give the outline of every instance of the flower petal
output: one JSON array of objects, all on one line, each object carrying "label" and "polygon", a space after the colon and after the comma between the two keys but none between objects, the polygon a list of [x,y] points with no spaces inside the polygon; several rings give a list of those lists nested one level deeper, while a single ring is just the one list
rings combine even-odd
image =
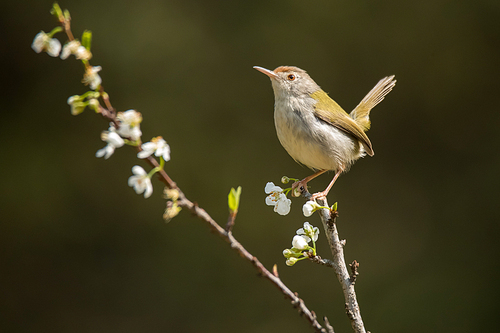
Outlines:
[{"label": "flower petal", "polygon": [[287,197],[283,194],[280,194],[280,196],[277,203],[275,207],[275,211],[279,214],[282,215],[286,215],[290,212],[291,200],[286,198]]},{"label": "flower petal", "polygon": [[136,175],[142,176],[147,175],[146,171],[140,166],[136,165],[132,168],[132,172]]},{"label": "flower petal", "polygon": [[43,49],[46,36],[47,36],[45,32],[42,31],[36,35],[31,46],[33,50],[37,53],[40,53]]},{"label": "flower petal", "polygon": [[145,178],[147,179],[144,179],[146,187],[144,194],[144,198],[149,198],[151,195],[153,191],[153,189],[151,181],[149,178]]},{"label": "flower petal", "polygon": [[59,54],[61,50],[61,44],[59,40],[57,39],[52,38],[48,43],[47,50],[47,52],[50,56],[55,57],[59,56]]},{"label": "flower petal", "polygon": [[265,193],[270,194],[272,189],[275,187],[274,183],[272,182],[268,182],[265,187]]}]

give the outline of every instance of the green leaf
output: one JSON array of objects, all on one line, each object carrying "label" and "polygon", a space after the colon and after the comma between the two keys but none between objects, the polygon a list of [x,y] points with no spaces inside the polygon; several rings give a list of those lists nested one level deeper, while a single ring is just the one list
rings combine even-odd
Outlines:
[{"label": "green leaf", "polygon": [[64,18],[67,20],[71,20],[71,17],[69,12],[66,8],[64,11]]},{"label": "green leaf", "polygon": [[230,211],[236,213],[238,210],[241,192],[241,186],[239,186],[236,191],[234,188],[231,188],[231,190],[228,196],[228,204]]},{"label": "green leaf", "polygon": [[59,3],[55,2],[50,12],[53,16],[54,15],[59,21],[63,14],[62,13],[61,7],[57,4]]},{"label": "green leaf", "polygon": [[82,39],[82,44],[86,49],[90,51],[91,45],[92,36],[92,32],[90,30],[86,30],[83,32]]}]

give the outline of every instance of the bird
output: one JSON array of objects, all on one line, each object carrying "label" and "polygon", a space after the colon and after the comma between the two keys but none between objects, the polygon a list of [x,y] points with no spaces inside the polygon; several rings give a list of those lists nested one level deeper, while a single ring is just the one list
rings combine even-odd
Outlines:
[{"label": "bird", "polygon": [[335,172],[333,179],[325,190],[312,194],[310,200],[325,199],[337,179],[343,172],[347,172],[352,164],[365,155],[374,156],[372,144],[365,132],[370,128],[371,122],[369,117],[371,109],[381,102],[396,84],[395,75],[383,77],[349,114],[340,107],[309,75],[305,70],[292,66],[281,66],[271,70],[257,66],[252,67],[267,75],[271,81],[275,99],[274,112],[274,120],[278,138],[282,146],[295,161],[313,170],[314,174],[292,184],[292,195],[299,196],[303,191],[307,191],[307,182],[328,171]]}]

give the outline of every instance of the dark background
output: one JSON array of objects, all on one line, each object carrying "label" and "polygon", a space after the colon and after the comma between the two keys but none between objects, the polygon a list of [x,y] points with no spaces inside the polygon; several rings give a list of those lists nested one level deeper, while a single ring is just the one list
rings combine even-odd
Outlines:
[{"label": "dark background", "polygon": [[[331,203],[339,201],[339,235],[347,240],[346,261],[359,260],[360,274],[356,287],[366,329],[375,332],[492,332],[498,328],[499,172],[500,168],[499,107],[500,4],[497,0],[469,1],[426,0],[422,1],[92,1],[60,1],[72,13],[75,36],[90,28],[94,33],[91,64],[102,66],[103,84],[117,110],[138,109],[143,115],[143,140],[162,134],[172,148],[172,159],[165,168],[190,199],[197,202],[222,224],[227,220],[227,194],[231,187],[242,186],[241,206],[233,234],[270,269],[276,262],[283,281],[321,317],[328,316],[337,332],[350,332],[341,289],[332,270],[305,261],[287,268],[281,253],[305,220],[320,225],[317,215],[305,219],[301,213],[302,198],[293,200],[291,214],[282,218],[264,204],[266,181],[278,182],[283,174],[301,179],[311,172],[292,161],[277,140],[273,122],[273,96],[269,79],[251,67],[257,65],[272,69],[282,64],[303,67],[345,110],[351,110],[382,76],[395,74],[398,82],[392,93],[372,112],[372,128],[368,133],[377,154],[363,159],[339,179],[328,198]],[[146,200],[126,185],[134,164],[144,165],[129,147],[120,148],[108,161],[93,156],[104,144],[98,136],[108,124],[89,110],[75,118],[70,113],[67,97],[88,91],[81,83],[82,65],[72,57],[66,61],[33,52],[29,45],[40,30],[49,31],[57,24],[49,12],[52,2],[3,2],[0,23],[2,34],[1,130],[0,283],[0,329],[5,332],[311,332],[307,323],[269,282],[257,276],[253,268],[186,211],[166,225],[161,218],[165,204],[161,184],[155,180],[153,197]],[[311,182],[313,192],[325,188],[332,177],[331,173]],[[322,231],[319,241],[319,255],[331,257]]]}]

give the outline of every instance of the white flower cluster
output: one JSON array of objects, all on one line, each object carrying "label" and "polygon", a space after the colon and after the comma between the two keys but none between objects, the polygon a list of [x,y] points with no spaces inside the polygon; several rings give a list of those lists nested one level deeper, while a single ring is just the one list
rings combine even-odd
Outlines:
[{"label": "white flower cluster", "polygon": [[117,113],[117,117],[120,121],[120,125],[118,129],[116,129],[115,125],[111,122],[108,131],[103,131],[100,138],[108,144],[104,147],[96,152],[96,157],[103,157],[107,159],[113,154],[116,148],[122,147],[125,143],[124,139],[130,138],[134,141],[139,140],[142,133],[140,130],[140,122],[142,121],[142,117],[140,113],[134,110],[127,110],[129,111]]},{"label": "white flower cluster", "polygon": [[[60,58],[64,60],[73,54],[77,60],[87,61],[93,56],[89,49],[82,45],[80,41],[74,39],[68,42],[62,48],[60,41],[52,36],[63,29],[55,28],[51,33],[48,34],[42,31],[37,34],[34,39],[31,46],[34,51],[38,53],[44,51],[52,57],[57,57],[60,53]],[[89,85],[92,90],[98,89],[102,81],[100,77],[97,73],[101,70],[101,66],[90,66],[86,64],[86,70],[82,82],[87,85]]]},{"label": "white flower cluster", "polygon": [[[304,222],[303,227],[297,230],[295,235],[292,240],[292,248],[283,250],[283,254],[286,259],[286,265],[293,266],[297,261],[309,258],[310,254],[314,256],[316,253],[316,247],[315,242],[317,241],[319,234],[319,230],[317,227],[313,227],[309,222]],[[312,241],[313,247],[308,244]]]},{"label": "white flower cluster", "polygon": [[[140,124],[142,121],[142,115],[135,110],[130,110],[123,112],[118,112],[117,117],[119,124],[118,130],[112,122],[107,131],[101,132],[101,139],[107,143],[105,147],[96,151],[96,157],[103,157],[107,159],[112,156],[116,148],[122,147],[125,143],[130,142],[134,143],[139,142],[142,135],[140,128]],[[148,174],[141,166],[136,165],[132,169],[133,174],[128,180],[128,185],[134,189],[138,195],[144,193],[144,198],[149,198],[153,191],[151,178],[155,172],[159,171],[158,167],[154,169]],[[142,151],[137,154],[137,157],[143,159],[153,155],[157,156],[161,158],[161,166],[165,162],[170,160],[170,147],[161,136],[153,138],[150,142],[143,143],[141,146]]]},{"label": "white flower cluster", "polygon": [[[62,47],[58,39],[52,38],[55,34],[66,29],[65,21],[70,19],[68,11],[63,12],[56,2],[53,7],[53,11],[65,28],[58,26],[49,33],[42,31],[35,36],[31,46],[34,51],[38,53],[44,51],[53,57],[60,56],[64,60],[73,55],[85,65],[85,71],[82,82],[92,90],[82,95],[75,95],[68,98],[67,102],[70,106],[72,115],[77,115],[83,112],[87,106],[99,113],[105,111],[101,106],[98,99],[102,98],[106,101],[107,95],[101,87],[102,80],[98,73],[102,70],[101,66],[91,66],[88,62],[92,56],[90,49],[92,34],[87,29],[82,36],[82,42],[73,38],[68,34],[71,40]],[[134,109],[123,112],[118,112],[116,116],[116,122],[111,122],[108,130],[101,133],[101,138],[107,145],[95,153],[96,157],[107,159],[113,155],[116,149],[127,144],[137,146],[141,143],[142,133],[140,127],[142,120],[142,115]],[[148,158],[153,154],[160,159],[160,165],[155,168],[148,173],[140,166],[136,165],[132,168],[133,175],[128,178],[128,185],[134,189],[137,194],[144,194],[144,198],[149,198],[153,191],[151,177],[157,172],[163,169],[164,163],[170,160],[170,147],[162,137],[158,136],[141,145],[141,149],[137,155],[141,159]],[[180,209],[177,205],[178,194],[167,207],[168,217],[170,218],[176,215]]]},{"label": "white flower cluster", "polygon": [[265,187],[265,194],[269,194],[266,198],[266,204],[270,206],[274,206],[274,211],[281,215],[286,215],[290,212],[291,200],[286,197],[282,188],[276,185],[272,182],[268,182]]}]

